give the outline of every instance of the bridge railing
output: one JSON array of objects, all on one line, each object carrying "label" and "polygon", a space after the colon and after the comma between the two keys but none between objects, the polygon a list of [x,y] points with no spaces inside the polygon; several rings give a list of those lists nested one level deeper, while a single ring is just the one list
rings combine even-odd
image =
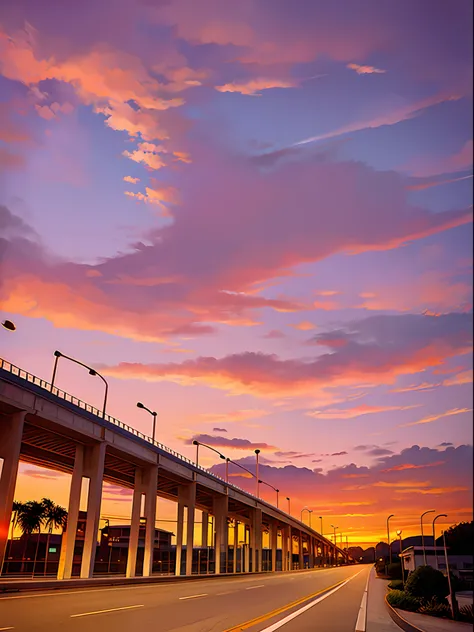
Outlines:
[{"label": "bridge railing", "polygon": [[223,483],[229,486],[247,494],[253,496],[257,499],[254,495],[234,484],[228,483],[220,476],[197,464],[193,461],[146,435],[108,414],[103,415],[103,411],[52,385],[48,382],[24,370],[1,358],[0,359],[0,368],[34,385],[47,391],[53,395],[85,411],[118,427],[151,444],[163,451],[177,458]]},{"label": "bridge railing", "polygon": [[120,428],[133,435],[155,446],[159,449],[167,453],[222,483],[228,487],[244,493],[261,502],[260,498],[238,486],[233,483],[226,482],[223,478],[175,451],[108,414],[103,415],[103,411],[52,385],[48,382],[28,372],[1,358],[0,359],[0,368],[9,373],[24,380],[81,409]]}]

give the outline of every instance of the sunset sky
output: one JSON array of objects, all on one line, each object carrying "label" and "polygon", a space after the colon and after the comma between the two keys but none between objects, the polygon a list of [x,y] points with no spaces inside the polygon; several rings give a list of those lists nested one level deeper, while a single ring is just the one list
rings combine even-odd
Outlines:
[{"label": "sunset sky", "polygon": [[[0,331],[0,356],[49,381],[55,348],[99,369],[110,381],[108,413],[150,435],[152,418],[135,407],[137,400],[158,411],[157,440],[188,457],[194,457],[193,438],[198,438],[253,469],[255,448],[261,448],[261,477],[290,497],[294,516],[306,505],[323,518],[326,534],[335,523],[352,543],[372,544],[384,536],[386,515],[394,512],[393,527],[408,535],[419,533],[419,513],[430,508],[449,515],[443,526],[472,518],[472,32],[471,0],[116,0],[113,4],[94,1],[20,0],[1,4],[0,25],[0,316],[15,321],[17,332]],[[16,496],[21,501],[48,495],[67,507],[68,476],[21,464]],[[78,366],[61,361],[56,385],[100,408],[104,385]],[[106,484],[102,514],[129,516],[131,495]],[[202,449],[200,463],[224,474],[216,454]],[[233,482],[254,492],[254,482],[231,469]],[[159,500],[159,516],[171,521],[175,508]],[[263,497],[274,502],[272,489],[262,488]]]}]

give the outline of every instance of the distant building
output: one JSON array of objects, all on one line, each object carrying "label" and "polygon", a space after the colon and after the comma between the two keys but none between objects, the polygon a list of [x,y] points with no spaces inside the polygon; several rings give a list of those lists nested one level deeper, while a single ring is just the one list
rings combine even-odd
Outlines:
[{"label": "distant building", "polygon": [[[471,588],[473,583],[473,556],[467,555],[452,555],[448,554],[448,562],[450,571],[459,578],[470,584]],[[425,564],[422,546],[410,546],[402,551],[401,556],[404,569],[410,572]],[[443,572],[446,572],[446,562],[444,548],[431,546],[425,546],[426,564]]]},{"label": "distant building", "polygon": [[[32,574],[34,569],[35,575],[56,575],[59,563],[62,538],[62,534],[33,533],[28,536],[24,535],[8,541],[3,571],[4,574],[15,575]],[[102,529],[96,552],[96,558],[94,568],[94,573],[125,573],[127,560],[131,525],[111,525]],[[172,533],[161,529],[155,529],[154,561],[153,570],[157,572],[170,572],[174,569],[175,549],[171,544]],[[79,576],[86,528],[87,516],[86,512],[80,510],[78,521],[74,550],[72,576]],[[145,528],[144,522],[140,527],[137,560],[137,571],[141,572],[143,563]]]}]

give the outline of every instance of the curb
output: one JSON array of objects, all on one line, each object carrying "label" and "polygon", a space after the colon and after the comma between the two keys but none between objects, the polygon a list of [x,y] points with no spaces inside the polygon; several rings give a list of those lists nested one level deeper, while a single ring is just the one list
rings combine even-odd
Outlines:
[{"label": "curb", "polygon": [[387,595],[385,595],[384,600],[389,612],[389,614],[393,621],[405,632],[427,632],[419,628],[405,620],[399,613],[399,612],[390,605],[387,599]]}]

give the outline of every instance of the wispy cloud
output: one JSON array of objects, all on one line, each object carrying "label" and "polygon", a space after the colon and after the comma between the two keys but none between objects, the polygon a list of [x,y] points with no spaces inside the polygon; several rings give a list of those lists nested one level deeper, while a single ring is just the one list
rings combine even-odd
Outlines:
[{"label": "wispy cloud", "polygon": [[431,423],[440,419],[461,414],[472,412],[472,409],[468,408],[455,408],[447,411],[443,413],[427,416],[417,421],[405,424],[400,425],[399,427],[405,427],[423,424]]}]

